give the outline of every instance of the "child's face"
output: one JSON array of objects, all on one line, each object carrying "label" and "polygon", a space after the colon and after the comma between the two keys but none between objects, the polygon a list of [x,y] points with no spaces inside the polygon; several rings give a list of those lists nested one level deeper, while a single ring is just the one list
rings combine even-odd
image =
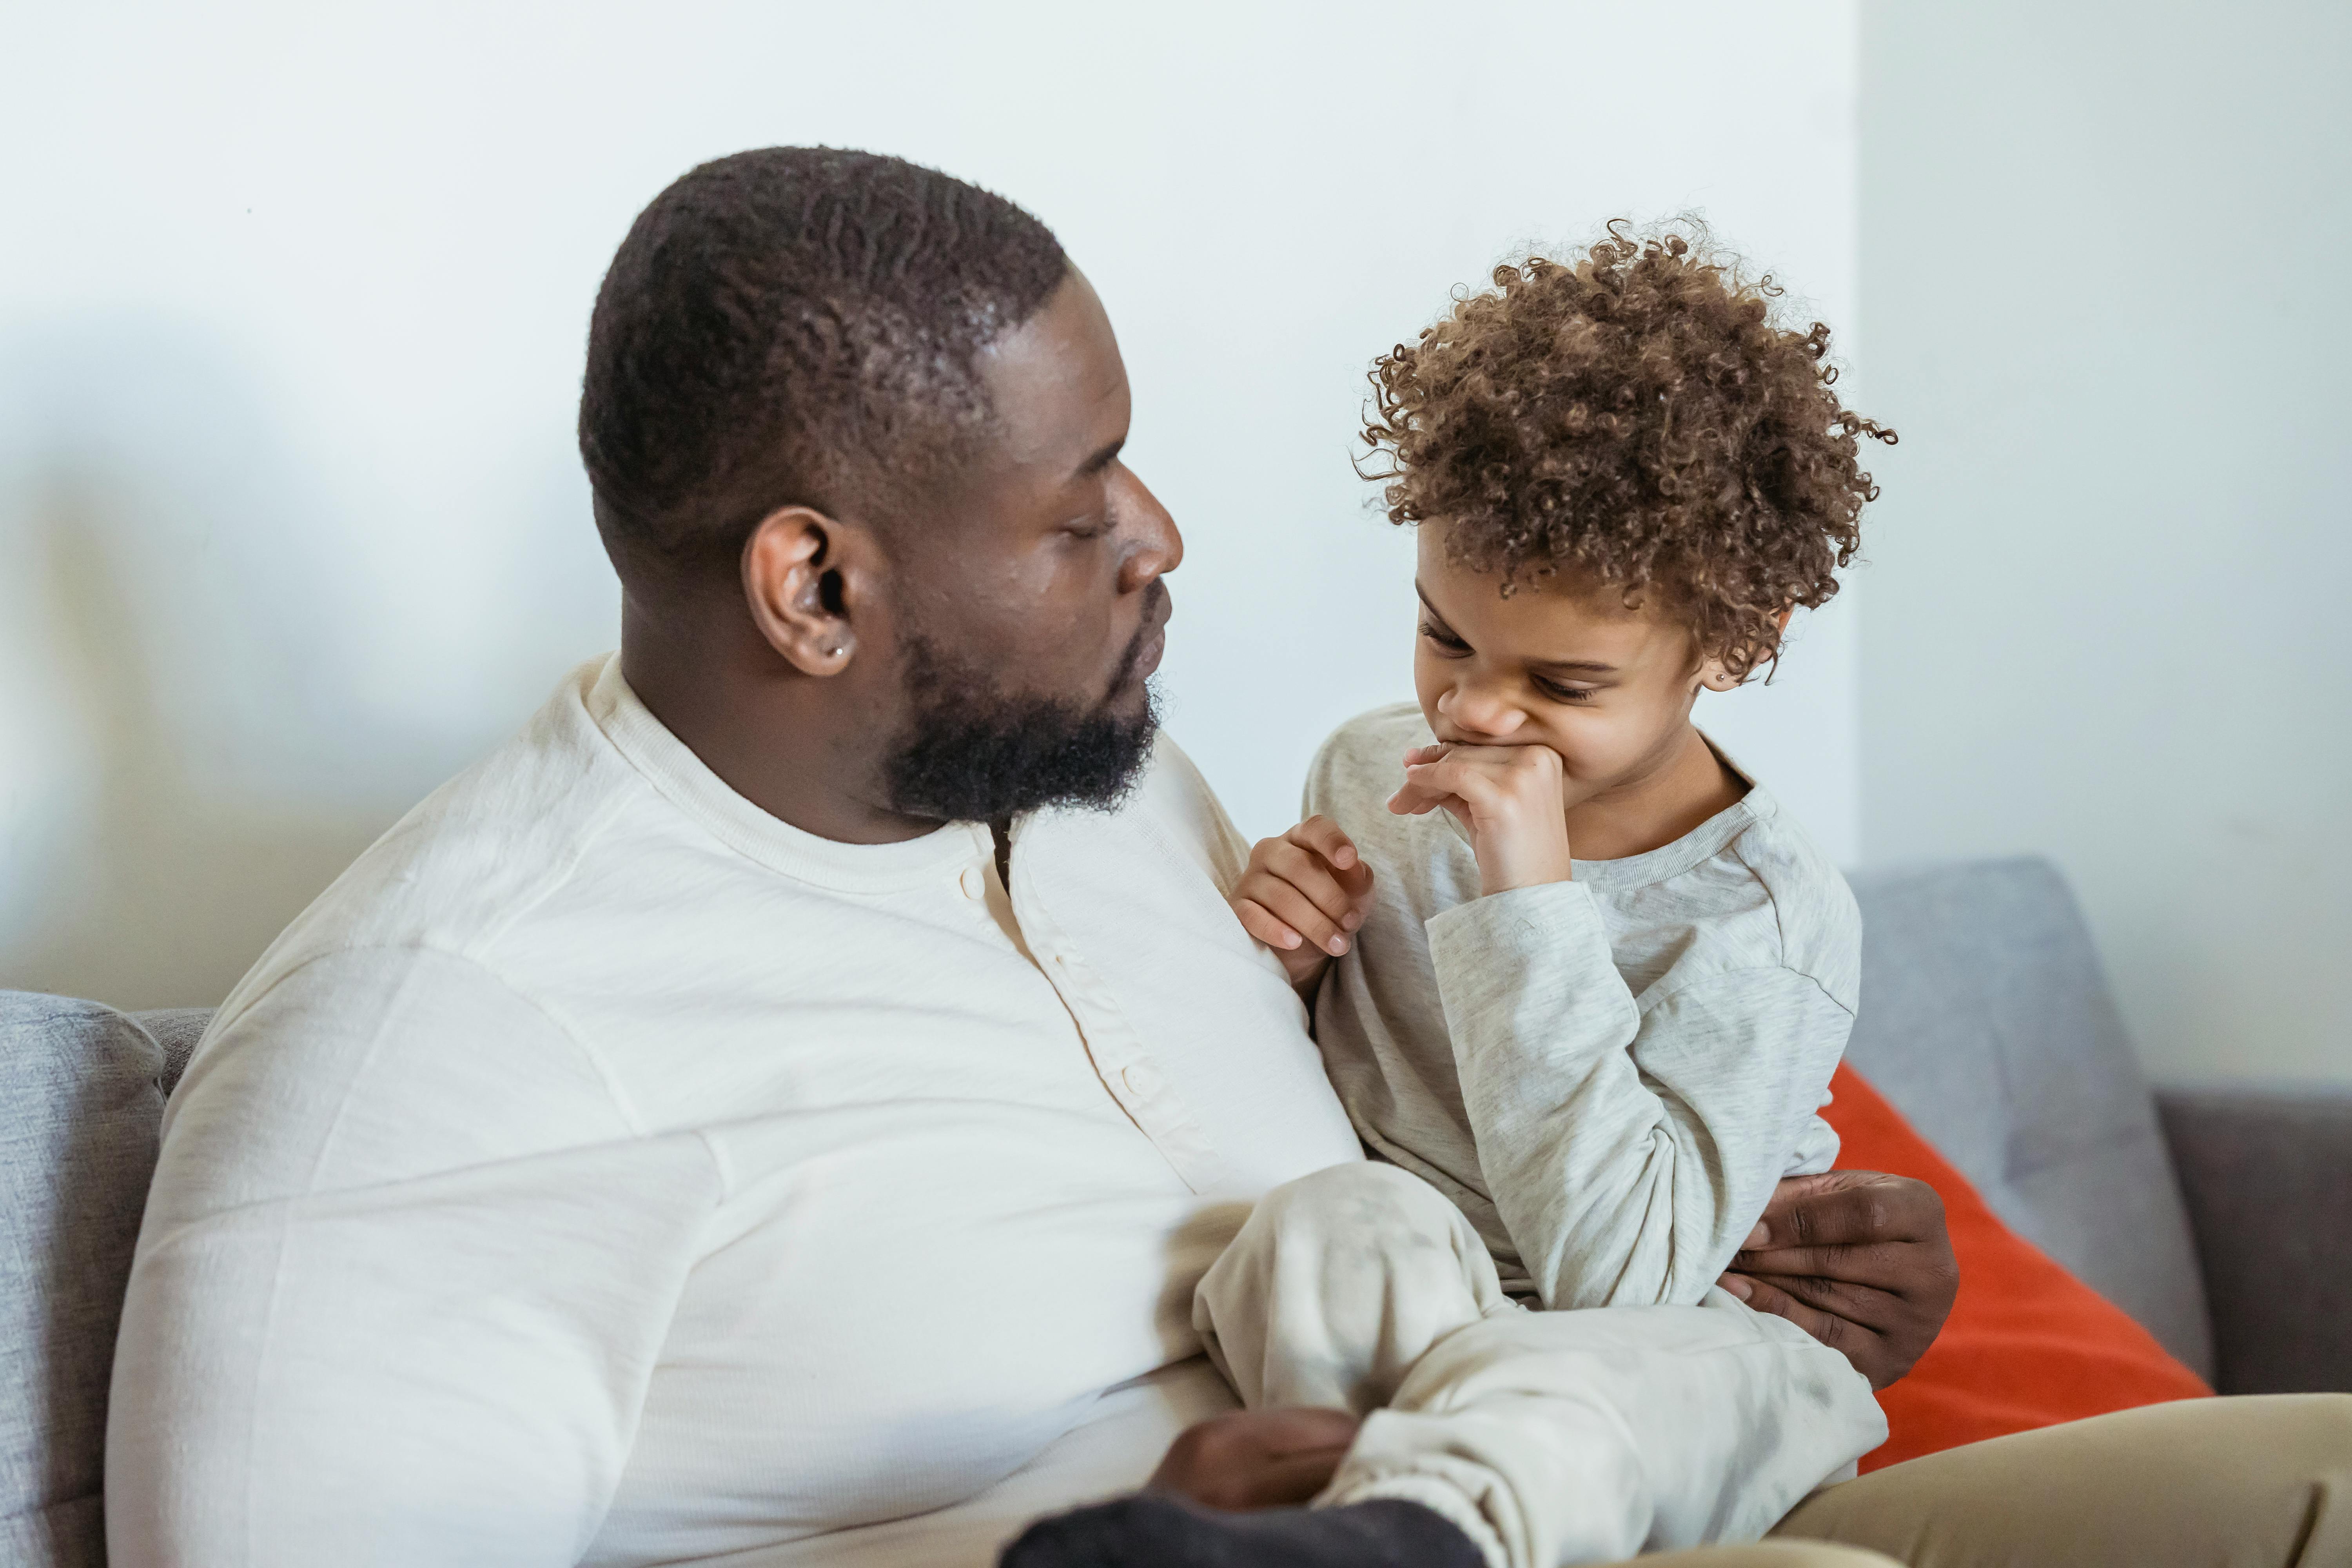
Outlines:
[{"label": "child's face", "polygon": [[1656,610],[1657,595],[1641,610],[1625,609],[1619,590],[1580,584],[1565,575],[1526,581],[1507,599],[1499,593],[1500,578],[1448,563],[1440,528],[1422,526],[1417,584],[1423,603],[1415,660],[1415,684],[1424,716],[1440,742],[1475,745],[1541,744],[1558,752],[1565,764],[1571,803],[1639,782],[1675,753],[1701,686],[1725,690],[1737,684],[1717,662],[1698,660],[1690,631]]}]

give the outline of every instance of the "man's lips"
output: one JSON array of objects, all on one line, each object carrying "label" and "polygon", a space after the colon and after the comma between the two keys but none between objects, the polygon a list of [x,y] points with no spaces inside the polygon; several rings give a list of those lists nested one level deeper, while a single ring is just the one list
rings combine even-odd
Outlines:
[{"label": "man's lips", "polygon": [[1144,622],[1130,657],[1130,680],[1139,680],[1154,674],[1165,652],[1166,626],[1172,615],[1171,598],[1163,587],[1154,595],[1152,604],[1146,607]]}]

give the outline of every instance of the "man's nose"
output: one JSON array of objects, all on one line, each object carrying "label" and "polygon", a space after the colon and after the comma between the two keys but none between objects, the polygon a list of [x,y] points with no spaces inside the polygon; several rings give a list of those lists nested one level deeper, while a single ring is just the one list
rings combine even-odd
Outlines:
[{"label": "man's nose", "polygon": [[1138,477],[1121,464],[1115,479],[1114,504],[1122,521],[1121,531],[1127,541],[1127,552],[1120,564],[1118,586],[1121,593],[1136,593],[1180,565],[1183,555],[1182,539],[1170,513]]}]

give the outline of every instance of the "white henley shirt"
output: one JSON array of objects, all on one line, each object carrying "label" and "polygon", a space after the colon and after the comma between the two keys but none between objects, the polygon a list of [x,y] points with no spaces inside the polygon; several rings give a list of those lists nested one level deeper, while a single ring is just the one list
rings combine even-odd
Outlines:
[{"label": "white henley shirt", "polygon": [[1230,1405],[1189,1326],[1193,1285],[1261,1192],[1360,1152],[1276,959],[1250,941],[1223,901],[1247,853],[1191,763],[1164,739],[1132,800],[1118,812],[1043,812],[1017,823],[1007,889],[985,827],[959,824],[899,845],[843,846],[793,829],[731,792],[635,699],[613,658],[579,670],[518,738],[421,804],[283,933],[224,1005],[172,1100],[121,1326],[109,1437],[108,1523],[115,1568],[346,1564],[984,1563],[1027,1514],[1133,1487],[1184,1422]]}]

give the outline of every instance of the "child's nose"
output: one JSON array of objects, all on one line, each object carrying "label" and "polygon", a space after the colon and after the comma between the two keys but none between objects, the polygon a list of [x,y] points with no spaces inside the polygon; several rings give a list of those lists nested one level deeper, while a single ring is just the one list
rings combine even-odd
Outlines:
[{"label": "child's nose", "polygon": [[1517,729],[1524,719],[1524,713],[1502,693],[1491,688],[1465,682],[1439,698],[1438,711],[1468,738],[1496,741],[1507,737]]}]

